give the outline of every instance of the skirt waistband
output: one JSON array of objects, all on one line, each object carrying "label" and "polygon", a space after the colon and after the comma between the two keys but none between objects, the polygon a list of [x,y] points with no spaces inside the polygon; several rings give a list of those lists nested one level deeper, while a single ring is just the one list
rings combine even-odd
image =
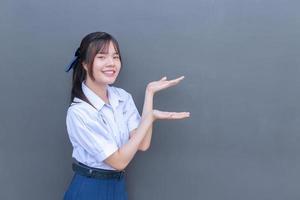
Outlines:
[{"label": "skirt waistband", "polygon": [[88,166],[78,162],[74,162],[73,161],[72,166],[73,171],[81,175],[93,178],[102,179],[121,179],[124,175],[125,171],[118,171],[102,169],[94,168]]}]

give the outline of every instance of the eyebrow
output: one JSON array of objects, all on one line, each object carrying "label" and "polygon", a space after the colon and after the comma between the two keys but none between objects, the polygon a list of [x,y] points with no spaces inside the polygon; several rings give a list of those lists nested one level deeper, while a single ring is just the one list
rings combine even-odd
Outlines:
[{"label": "eyebrow", "polygon": [[[100,52],[95,55],[100,54],[104,54],[108,55],[110,53],[103,53],[105,52],[102,53]],[[117,53],[113,53],[112,55],[119,55],[119,53],[115,52]]]}]

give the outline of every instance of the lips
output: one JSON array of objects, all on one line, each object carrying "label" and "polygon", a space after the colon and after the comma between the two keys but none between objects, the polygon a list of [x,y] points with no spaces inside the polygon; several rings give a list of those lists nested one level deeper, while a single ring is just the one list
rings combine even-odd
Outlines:
[{"label": "lips", "polygon": [[104,70],[106,71],[102,71],[105,75],[109,76],[113,76],[116,72],[115,70]]}]

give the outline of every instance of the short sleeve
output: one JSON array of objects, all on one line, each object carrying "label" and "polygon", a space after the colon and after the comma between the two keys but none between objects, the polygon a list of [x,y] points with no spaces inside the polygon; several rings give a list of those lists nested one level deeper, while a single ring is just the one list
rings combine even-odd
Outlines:
[{"label": "short sleeve", "polygon": [[131,94],[128,93],[129,96],[126,103],[125,110],[126,115],[127,125],[129,132],[130,132],[139,126],[141,119],[141,117],[137,109]]},{"label": "short sleeve", "polygon": [[118,148],[115,143],[106,136],[99,131],[100,130],[97,124],[89,124],[84,121],[82,116],[79,111],[75,110],[69,109],[67,114],[66,121],[67,129],[70,140],[73,146],[79,146],[87,152],[99,162],[101,162],[114,153]]}]

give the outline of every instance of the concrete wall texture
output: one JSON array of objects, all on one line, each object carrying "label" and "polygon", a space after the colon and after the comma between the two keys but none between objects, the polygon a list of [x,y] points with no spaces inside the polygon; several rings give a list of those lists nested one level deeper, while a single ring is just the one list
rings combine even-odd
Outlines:
[{"label": "concrete wall texture", "polygon": [[0,132],[0,199],[7,200],[23,199],[34,200],[61,199],[72,177],[71,162],[71,147],[65,127],[65,118],[70,96],[71,74],[64,73],[64,68],[70,61],[83,36],[93,31],[105,31],[115,36],[119,41],[124,61],[123,68],[115,85],[131,93],[141,113],[145,88],[148,82],[159,79],[165,75],[171,79],[184,75],[186,79],[177,86],[160,92],[155,97],[154,108],[170,111],[191,111],[191,118],[179,121],[159,121],[154,124],[152,145],[147,152],[138,153],[127,169],[127,186],[130,200],[200,199],[211,200],[300,200],[300,133],[300,55],[300,22],[299,1],[293,0],[202,0],[172,1],[168,0],[152,1],[98,1],[94,0],[80,1],[43,1],[33,0],[23,1],[5,0],[0,2],[0,61],[0,88],[2,93],[0,100],[1,119]]}]

